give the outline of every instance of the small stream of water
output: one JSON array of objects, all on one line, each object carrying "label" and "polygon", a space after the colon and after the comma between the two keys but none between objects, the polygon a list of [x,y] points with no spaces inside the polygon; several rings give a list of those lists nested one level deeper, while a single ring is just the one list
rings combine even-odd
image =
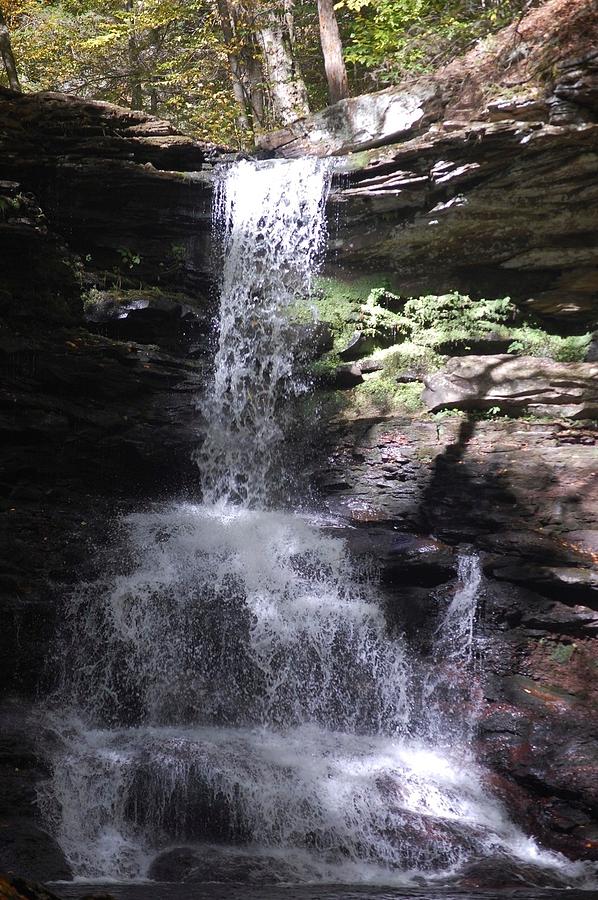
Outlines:
[{"label": "small stream of water", "polygon": [[[57,734],[53,774],[40,795],[41,806],[77,877],[98,880],[181,879],[196,882],[394,884],[440,883],[472,863],[490,857],[530,864],[571,882],[584,878],[584,868],[542,850],[514,824],[488,789],[470,751],[476,696],[463,705],[463,680],[476,684],[475,621],[481,571],[475,555],[462,555],[454,598],[437,623],[434,652],[425,665],[400,635],[390,635],[375,577],[356,563],[326,516],[281,504],[290,491],[285,446],[292,397],[305,388],[294,374],[295,330],[289,325],[289,309],[308,294],[325,233],[324,211],[330,173],[327,163],[303,161],[235,164],[222,175],[215,216],[224,246],[219,345],[212,389],[201,402],[207,425],[206,439],[196,453],[205,496],[203,505],[177,504],[128,516],[120,572],[108,572],[100,582],[82,585],[66,600],[60,648],[64,675],[46,724]],[[446,686],[451,674],[462,679],[458,692]]]}]

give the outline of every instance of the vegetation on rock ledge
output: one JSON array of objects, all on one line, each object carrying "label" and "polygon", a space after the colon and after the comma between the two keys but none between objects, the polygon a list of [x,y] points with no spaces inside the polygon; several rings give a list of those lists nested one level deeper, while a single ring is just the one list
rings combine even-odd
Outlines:
[{"label": "vegetation on rock ledge", "polygon": [[[563,336],[551,333],[539,320],[524,314],[510,298],[476,299],[456,292],[405,299],[397,292],[395,276],[385,273],[377,273],[347,281],[329,277],[318,279],[311,306],[317,317],[331,327],[334,339],[333,350],[317,359],[311,366],[312,375],[323,387],[335,385],[335,375],[350,358],[362,372],[362,382],[341,392],[344,397],[328,397],[326,402],[339,411],[350,405],[354,413],[362,414],[369,409],[384,414],[391,411],[417,415],[422,412],[421,393],[425,376],[443,367],[451,356],[464,356],[477,353],[505,353],[548,358],[560,362],[577,362],[585,359],[592,337],[591,333]],[[304,318],[308,311],[306,307],[294,311],[294,315]],[[491,417],[501,414],[498,409],[484,414]]]}]

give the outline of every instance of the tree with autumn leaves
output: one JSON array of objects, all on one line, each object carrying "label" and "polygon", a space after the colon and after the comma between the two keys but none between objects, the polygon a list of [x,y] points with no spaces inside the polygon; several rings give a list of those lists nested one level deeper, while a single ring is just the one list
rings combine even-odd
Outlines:
[{"label": "tree with autumn leaves", "polygon": [[55,90],[126,105],[167,118],[186,131],[240,147],[250,145],[258,133],[278,127],[349,95],[395,83],[406,75],[425,72],[471,45],[475,40],[512,20],[531,0],[0,0],[0,53],[5,67],[0,81],[15,90]]}]

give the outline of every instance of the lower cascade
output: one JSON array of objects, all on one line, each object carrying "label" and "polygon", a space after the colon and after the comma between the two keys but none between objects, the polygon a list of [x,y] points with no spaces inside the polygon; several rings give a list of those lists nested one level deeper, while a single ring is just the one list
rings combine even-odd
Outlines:
[{"label": "lower cascade", "polygon": [[55,735],[53,774],[41,790],[38,803],[77,876],[84,879],[415,884],[448,878],[489,857],[538,867],[570,882],[584,883],[585,868],[541,849],[511,821],[472,753],[482,660],[476,638],[477,598],[482,577],[479,559],[465,548],[460,557],[458,586],[446,608],[439,608],[432,650],[423,660],[398,631],[389,629],[375,571],[352,558],[342,532],[348,525],[297,501],[293,511],[286,498],[297,491],[284,464],[292,398],[305,388],[294,372],[294,333],[288,311],[307,294],[324,236],[324,207],[330,175],[329,164],[314,160],[232,164],[222,172],[214,213],[224,252],[218,348],[212,389],[200,402],[207,433],[197,453],[205,503],[158,506],[127,517],[119,565],[98,582],[80,585],[65,601],[64,626],[58,642],[63,675],[45,722]]}]

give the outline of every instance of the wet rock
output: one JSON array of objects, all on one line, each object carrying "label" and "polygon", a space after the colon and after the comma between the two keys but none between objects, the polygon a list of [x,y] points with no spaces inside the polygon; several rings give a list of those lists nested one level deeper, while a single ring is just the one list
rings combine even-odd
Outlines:
[{"label": "wet rock", "polygon": [[477,860],[466,865],[450,882],[455,885],[461,890],[507,890],[520,889],[524,886],[528,888],[559,889],[566,890],[570,885],[568,880],[560,876],[558,872],[553,869],[548,870],[540,867],[499,857]]},{"label": "wet rock", "polygon": [[232,800],[207,781],[201,765],[189,763],[188,783],[179,782],[172,792],[160,793],[160,788],[152,774],[152,761],[145,767],[141,767],[136,773],[129,791],[127,807],[127,817],[137,827],[160,831],[172,840],[211,841],[238,844],[250,839],[250,830],[235,808]]},{"label": "wet rock", "polygon": [[40,884],[20,877],[8,877],[0,876],[0,900],[61,900],[58,896]]},{"label": "wet rock", "polygon": [[45,831],[29,819],[14,817],[3,821],[0,831],[0,869],[10,874],[21,874],[34,880],[41,879],[51,881],[72,879],[72,873],[61,849],[56,841]]},{"label": "wet rock", "polygon": [[330,325],[326,322],[312,322],[304,325],[294,325],[292,329],[291,339],[297,348],[298,357],[310,360],[316,359],[333,348],[334,336]]},{"label": "wet rock", "polygon": [[282,859],[272,856],[256,854],[213,846],[207,845],[201,847],[182,847],[169,850],[157,857],[152,863],[149,870],[149,877],[156,881],[195,883],[215,882],[220,883],[270,884],[293,880],[292,868]]},{"label": "wet rock", "polygon": [[545,592],[560,597],[564,595],[582,600],[588,605],[598,608],[598,572],[589,568],[557,566],[545,566],[514,564],[493,567],[493,574],[497,578],[531,586],[541,592]]},{"label": "wet rock", "polygon": [[428,409],[433,412],[443,408],[470,409],[489,409],[497,406],[503,412],[525,411],[538,414],[567,416],[573,418],[598,418],[598,365],[590,363],[559,363],[547,359],[531,357],[512,358],[509,354],[483,357],[474,356],[450,360],[442,371],[428,376],[423,380],[426,386],[422,399]]},{"label": "wet rock", "polygon": [[118,341],[157,345],[168,352],[181,356],[191,353],[197,356],[200,349],[206,354],[206,343],[211,327],[208,317],[209,305],[204,297],[191,298],[184,294],[161,292],[157,287],[137,290],[117,291],[93,291],[93,301],[88,297],[85,309],[85,319],[91,330]]},{"label": "wet rock", "polygon": [[367,557],[375,561],[376,567],[385,583],[394,583],[419,587],[433,587],[447,582],[455,576],[457,567],[456,556],[454,549],[431,537],[394,531],[389,529],[364,524],[360,527],[331,529],[326,529],[342,536],[351,552],[356,558]]},{"label": "wet rock", "polygon": [[45,829],[40,819],[36,803],[38,786],[49,776],[49,769],[41,757],[38,745],[39,733],[28,704],[14,700],[5,702],[0,707],[0,872],[44,881],[70,879],[72,874],[61,848]]}]

